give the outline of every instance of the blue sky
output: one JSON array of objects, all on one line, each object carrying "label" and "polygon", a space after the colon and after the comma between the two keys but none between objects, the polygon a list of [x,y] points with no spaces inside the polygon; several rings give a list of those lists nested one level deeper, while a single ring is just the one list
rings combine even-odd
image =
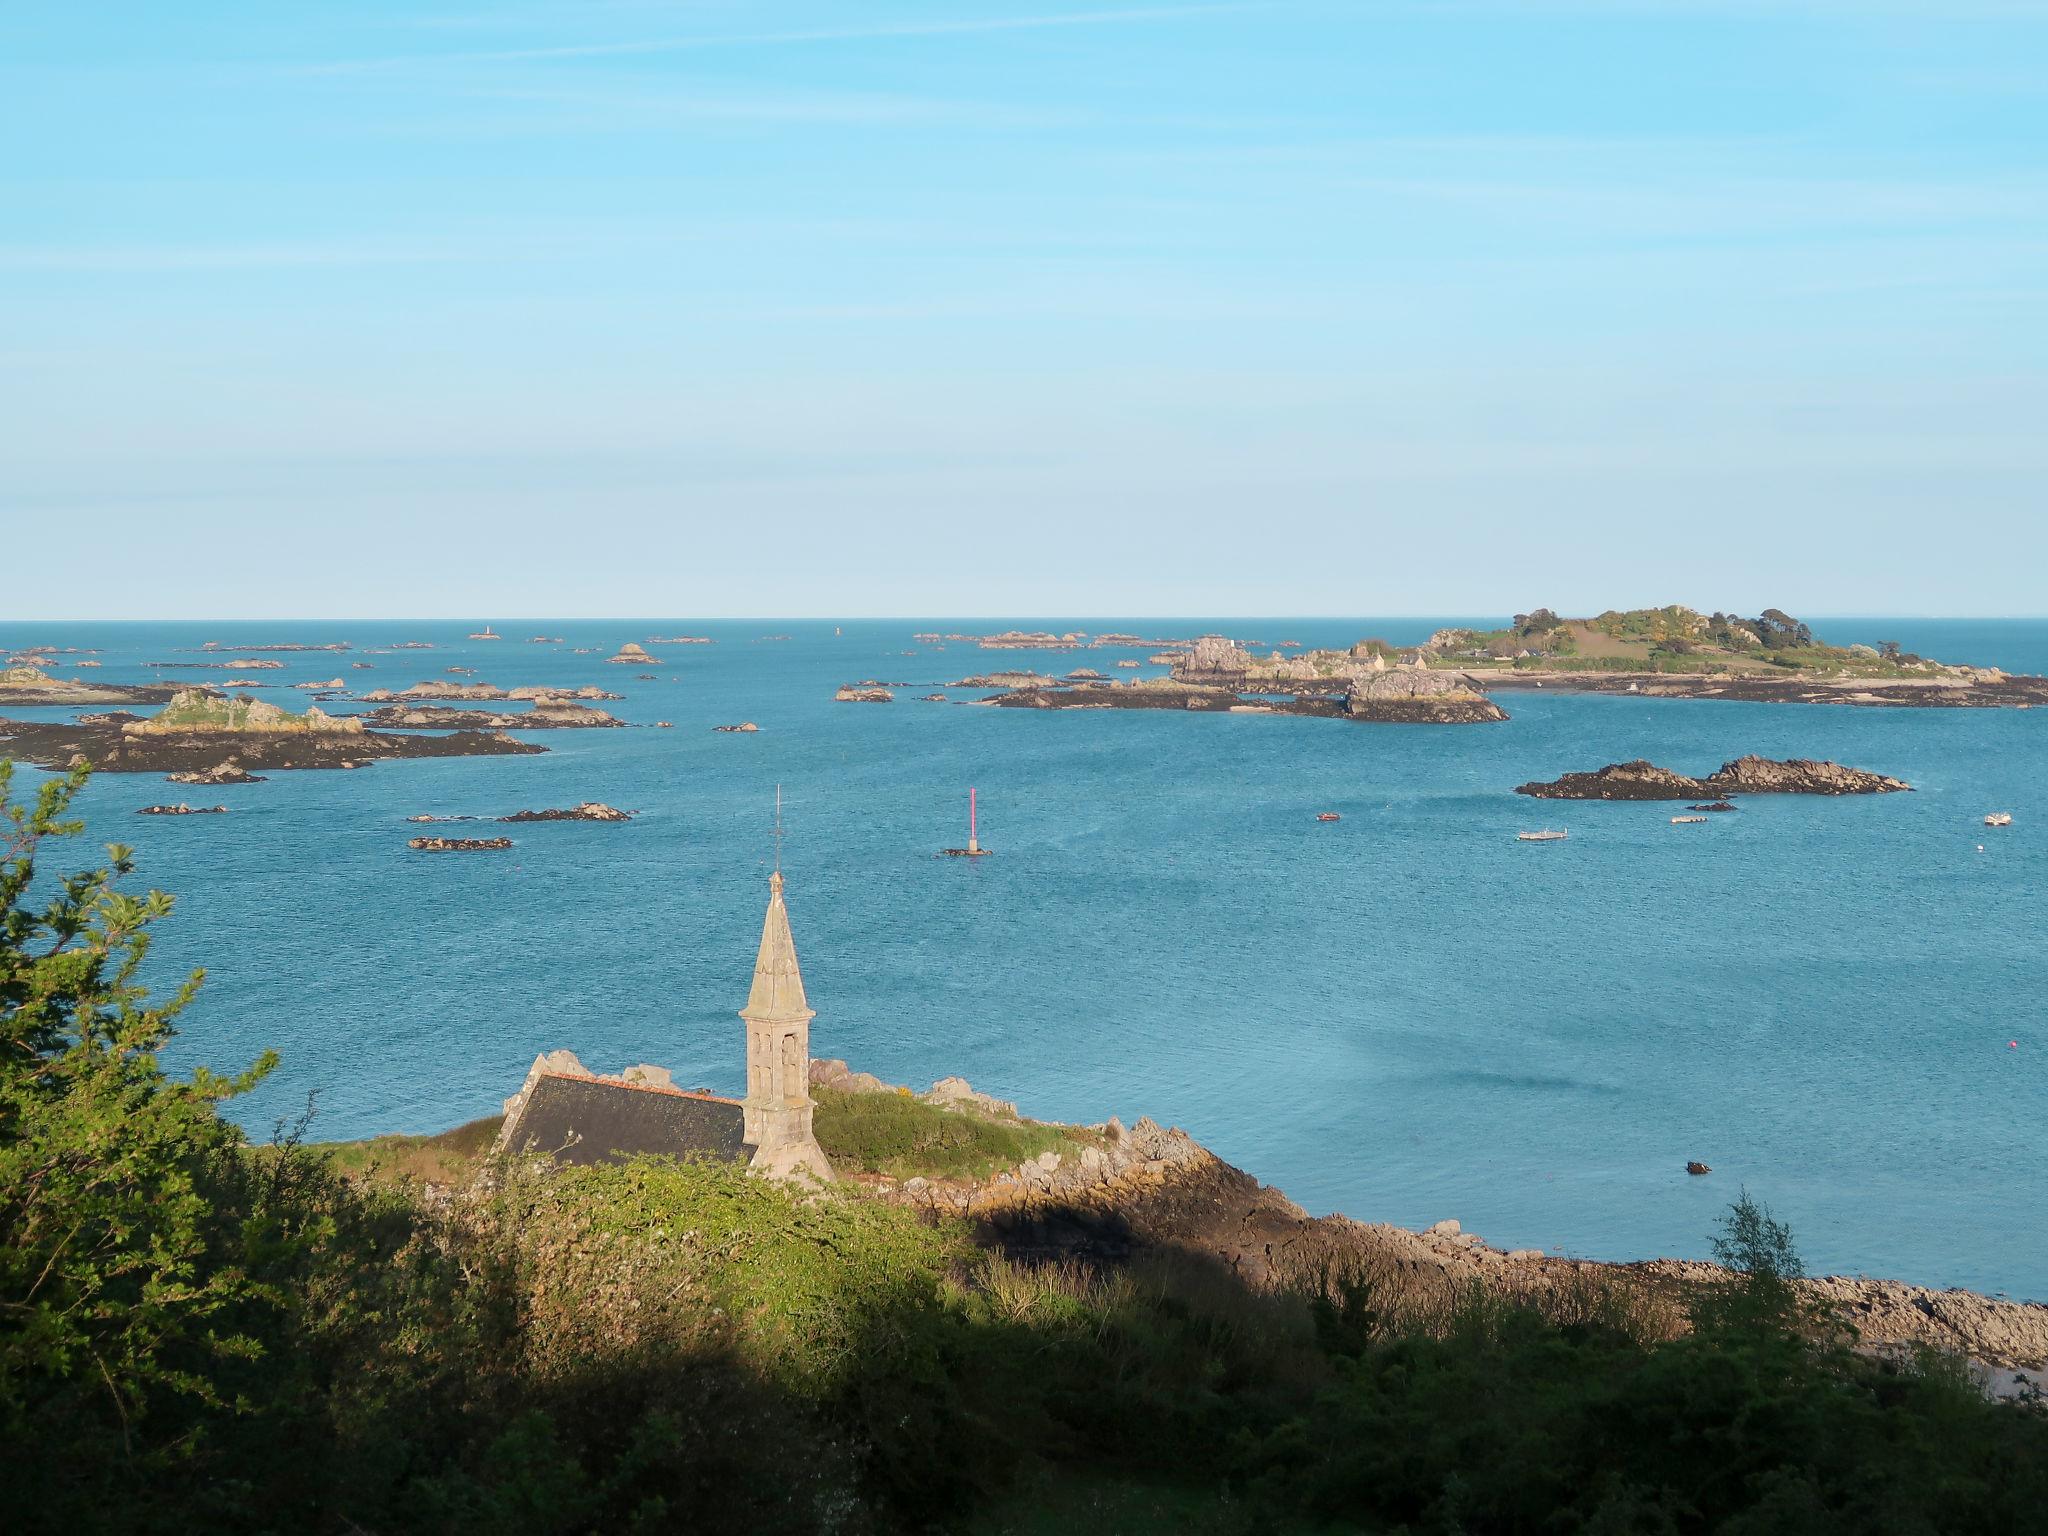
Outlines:
[{"label": "blue sky", "polygon": [[1665,602],[1812,612],[2048,614],[2048,1],[1420,0],[1153,6],[589,0],[427,5],[15,4],[0,10],[0,508],[14,617],[1461,613]]}]

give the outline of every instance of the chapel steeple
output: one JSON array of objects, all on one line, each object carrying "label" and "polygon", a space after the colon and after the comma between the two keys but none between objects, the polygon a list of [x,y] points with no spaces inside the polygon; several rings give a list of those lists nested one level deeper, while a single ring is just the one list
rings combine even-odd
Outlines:
[{"label": "chapel steeple", "polygon": [[775,1176],[792,1176],[800,1171],[825,1181],[834,1175],[813,1133],[814,1104],[809,1093],[809,1024],[815,1013],[808,1005],[783,894],[783,878],[779,868],[769,877],[770,896],[747,1005],[739,1012],[747,1027],[747,1091],[743,1103],[746,1141],[756,1148],[751,1165]]}]

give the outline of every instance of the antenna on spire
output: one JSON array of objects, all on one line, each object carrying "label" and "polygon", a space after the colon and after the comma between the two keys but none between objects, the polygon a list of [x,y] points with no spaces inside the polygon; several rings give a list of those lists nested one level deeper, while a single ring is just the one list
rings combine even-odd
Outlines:
[{"label": "antenna on spire", "polygon": [[775,874],[780,877],[783,833],[782,808],[782,786],[778,783],[776,787],[774,833],[774,858]]}]

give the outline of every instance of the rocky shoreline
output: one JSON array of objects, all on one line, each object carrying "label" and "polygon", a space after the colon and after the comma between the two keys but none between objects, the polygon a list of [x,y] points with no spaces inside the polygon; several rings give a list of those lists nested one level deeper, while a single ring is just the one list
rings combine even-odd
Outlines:
[{"label": "rocky shoreline", "polygon": [[1830,762],[1802,759],[1775,761],[1752,755],[1729,761],[1705,778],[1692,778],[1640,759],[1587,772],[1568,773],[1553,781],[1524,783],[1514,792],[1539,799],[1652,801],[1693,800],[1714,802],[1690,806],[1697,811],[1733,810],[1724,797],[1745,794],[1861,795],[1910,791],[1913,786],[1899,779]]},{"label": "rocky shoreline", "polygon": [[1828,704],[1870,707],[1929,708],[2048,707],[2048,678],[1983,672],[1971,676],[1949,675],[1936,678],[1828,678],[1776,677],[1726,673],[1600,672],[1579,669],[1475,669],[1475,682],[1487,691],[1514,690],[1615,694],[1664,699],[1715,699],[1740,702]]},{"label": "rocky shoreline", "polygon": [[[1377,1277],[1418,1304],[1450,1303],[1476,1286],[1504,1296],[1527,1296],[1610,1278],[1677,1295],[1683,1286],[1723,1273],[1708,1262],[1666,1259],[1616,1263],[1552,1256],[1533,1249],[1501,1251],[1447,1219],[1422,1232],[1335,1215],[1314,1218],[1284,1195],[1217,1157],[1183,1131],[1142,1118],[1126,1129],[1117,1119],[1084,1128],[1074,1153],[1050,1153],[981,1181],[865,1178],[859,1181],[883,1198],[972,1222],[988,1242],[1018,1256],[1117,1264],[1150,1254],[1181,1253],[1211,1261],[1254,1288],[1314,1287],[1345,1273]],[[2003,1301],[1960,1289],[1937,1289],[1896,1281],[1829,1275],[1801,1282],[1811,1295],[1834,1306],[1869,1348],[1928,1346],[1969,1357],[2002,1374],[2048,1371],[2048,1303]],[[921,1097],[960,1112],[1004,1118],[1013,1108],[949,1078]],[[814,1086],[841,1092],[905,1092],[834,1060],[816,1060],[810,1069]]]},{"label": "rocky shoreline", "polygon": [[583,704],[543,700],[522,711],[469,710],[435,705],[385,705],[358,717],[366,725],[383,729],[408,730],[497,731],[551,729],[625,728],[626,723],[608,712]]},{"label": "rocky shoreline", "polygon": [[200,732],[136,736],[116,727],[0,719],[0,750],[42,768],[63,769],[82,759],[104,772],[201,775],[181,782],[246,783],[262,775],[213,779],[209,772],[232,759],[246,775],[249,768],[275,771],[361,768],[379,760],[529,754],[547,750],[498,732],[461,731],[439,735],[408,735],[369,730],[331,733],[288,733]]},{"label": "rocky shoreline", "polygon": [[1047,709],[1179,710],[1193,712],[1282,715],[1373,723],[1424,724],[1471,724],[1504,721],[1509,716],[1460,673],[1410,671],[1381,673],[1346,679],[1334,688],[1312,690],[1301,686],[1272,693],[1170,679],[1070,679],[1052,683],[1034,682],[973,702],[992,707]]},{"label": "rocky shoreline", "polygon": [[0,706],[32,707],[111,706],[169,703],[183,688],[176,684],[114,685],[55,679],[35,666],[17,666],[0,670]]}]

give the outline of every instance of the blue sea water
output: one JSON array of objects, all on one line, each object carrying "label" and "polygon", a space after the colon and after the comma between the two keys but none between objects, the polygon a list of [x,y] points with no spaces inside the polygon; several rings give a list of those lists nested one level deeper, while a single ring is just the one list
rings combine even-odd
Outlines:
[{"label": "blue sea water", "polygon": [[[0,644],[100,647],[98,681],[144,680],[202,643],[352,642],[352,655],[291,655],[273,678],[399,687],[465,664],[499,685],[600,683],[628,696],[613,712],[654,729],[544,733],[547,756],[402,762],[191,792],[149,776],[100,775],[83,798],[93,838],[134,844],[143,881],[178,895],[150,963],[159,981],[201,964],[209,973],[170,1059],[232,1068],[275,1046],[284,1065],[237,1109],[259,1135],[317,1093],[320,1138],[438,1129],[497,1109],[538,1051],[568,1046],[600,1070],[648,1059],[725,1093],[742,1087],[739,1022],[766,890],[775,786],[783,785],[790,905],[816,1019],[813,1049],[899,1082],[959,1073],[1041,1117],[1170,1121],[1312,1209],[1417,1226],[1452,1215],[1493,1243],[1609,1258],[1704,1254],[1715,1215],[1745,1186],[1790,1220],[1811,1266],[2048,1298],[2048,1031],[2041,975],[2048,868],[2048,710],[1907,710],[1506,693],[1506,725],[1434,728],[1240,716],[973,709],[912,702],[932,685],[1003,666],[1066,670],[1145,652],[1015,653],[914,645],[914,631],[1003,628],[995,622],[499,622],[504,641],[468,641],[469,623],[0,624]],[[1757,798],[1703,826],[1671,826],[1669,805],[1538,804],[1510,793],[1516,783],[1639,756],[1694,773],[1749,752],[1831,758],[1909,778],[1918,794],[1839,800]],[[2048,622],[1863,619],[1821,625],[1834,641],[1894,639],[1930,655],[2048,673]],[[434,857],[407,851],[410,814],[503,814],[592,798],[639,811],[632,825],[523,825],[509,854]],[[1445,620],[1101,620],[1020,625],[1345,644],[1367,633],[1411,643]],[[602,661],[623,640],[694,631],[717,644],[660,648],[656,682]],[[986,860],[934,857],[963,838],[967,786],[980,790]],[[866,677],[905,684],[893,706],[834,704],[835,686]],[[136,818],[166,794],[230,804],[223,818]],[[1521,845],[1516,830],[1563,823],[1568,842]],[[436,650],[364,656],[396,640],[432,640]],[[713,734],[711,725],[747,719],[758,735]]]}]

